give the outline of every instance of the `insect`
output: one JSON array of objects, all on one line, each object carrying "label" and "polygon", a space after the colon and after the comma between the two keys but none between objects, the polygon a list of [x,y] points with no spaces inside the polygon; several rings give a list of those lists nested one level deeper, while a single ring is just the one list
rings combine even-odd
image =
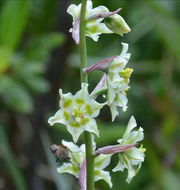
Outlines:
[{"label": "insect", "polygon": [[66,162],[70,162],[70,155],[69,150],[66,146],[53,144],[53,145],[50,146],[50,149],[56,158],[56,162],[60,162],[62,163]]}]

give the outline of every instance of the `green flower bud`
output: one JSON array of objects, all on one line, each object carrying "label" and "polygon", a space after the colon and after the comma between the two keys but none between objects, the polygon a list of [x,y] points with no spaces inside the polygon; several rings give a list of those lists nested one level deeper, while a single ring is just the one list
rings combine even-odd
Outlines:
[{"label": "green flower bud", "polygon": [[123,34],[125,34],[131,31],[130,27],[129,27],[125,21],[120,15],[116,14],[114,15],[109,17],[105,19],[106,26],[112,31],[115,33],[119,34],[119,35],[123,36]]}]

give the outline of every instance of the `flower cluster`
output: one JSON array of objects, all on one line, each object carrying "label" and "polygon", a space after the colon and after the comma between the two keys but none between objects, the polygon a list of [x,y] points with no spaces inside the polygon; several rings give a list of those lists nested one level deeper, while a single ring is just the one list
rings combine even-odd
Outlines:
[{"label": "flower cluster", "polygon": [[107,74],[106,81],[107,82],[103,84],[107,87],[107,101],[111,111],[112,117],[112,121],[114,121],[114,120],[119,113],[117,108],[122,106],[123,111],[127,111],[127,106],[128,100],[126,96],[126,91],[130,88],[129,84],[130,80],[130,77],[133,71],[133,69],[129,68],[125,68],[130,58],[130,53],[127,53],[128,49],[128,44],[126,43],[122,43],[123,48],[119,56],[115,56],[108,58],[105,59],[89,67],[84,69],[85,74],[94,70],[107,70]]},{"label": "flower cluster", "polygon": [[[93,8],[92,2],[93,1],[89,0],[87,1],[86,16],[87,23],[86,26],[86,36],[91,37],[94,41],[98,41],[99,35],[103,34],[116,33],[120,35],[122,35],[129,32],[130,28],[129,27],[125,21],[121,16],[116,13],[120,11],[120,9],[114,12],[109,12],[108,8],[104,6],[99,6],[95,8]],[[73,38],[78,45],[79,41],[79,24],[80,18],[81,4],[77,5],[74,4],[70,5],[67,11],[73,18],[73,26],[74,27],[69,30],[73,33]]]},{"label": "flower cluster", "polygon": [[[69,173],[73,175],[80,180],[81,180],[82,177],[80,172],[81,166],[83,170],[85,167],[83,169],[83,162],[85,159],[85,146],[84,144],[79,147],[73,143],[71,142],[67,142],[63,140],[62,143],[65,146],[70,150],[70,155],[71,159],[69,163],[65,163],[57,169],[58,173]],[[105,155],[101,154],[95,158],[95,167],[94,171],[95,181],[101,180],[102,179],[106,181],[109,185],[111,188],[112,186],[112,184],[110,174],[109,172],[102,170],[105,168],[110,164],[111,155]]]},{"label": "flower cluster", "polygon": [[[127,128],[122,138],[118,140],[119,145],[108,146],[95,150],[96,146],[95,142],[94,144],[95,168],[94,171],[95,181],[104,180],[108,183],[111,188],[112,186],[111,177],[109,172],[102,170],[110,164],[111,156],[114,154],[118,153],[119,158],[119,162],[112,172],[122,171],[126,168],[128,169],[128,173],[127,182],[129,183],[139,170],[144,159],[144,154],[145,150],[141,145],[140,148],[136,148],[137,142],[141,141],[144,137],[143,133],[143,129],[141,127],[136,131],[132,131],[137,125],[134,117],[132,116],[129,121]],[[81,181],[83,180],[85,182],[82,175],[82,170],[86,170],[86,167],[82,164],[85,160],[85,146],[84,144],[79,147],[71,142],[67,142],[63,140],[62,145],[68,148],[70,152],[70,163],[65,163],[57,169],[58,173],[69,173],[73,175]],[[82,184],[84,183],[79,183]]]},{"label": "flower cluster", "polygon": [[[88,83],[81,83],[81,89],[74,94],[69,93],[63,94],[62,89],[59,90],[60,96],[60,109],[56,112],[54,116],[50,117],[48,121],[51,126],[57,123],[65,125],[68,131],[72,136],[74,142],[67,142],[63,140],[61,145],[55,145],[50,147],[54,155],[56,151],[57,160],[64,161],[62,166],[57,169],[58,173],[70,173],[79,179],[79,183],[82,190],[86,190],[86,179],[89,174],[87,173],[86,162],[88,162],[88,148],[86,156],[86,148],[84,144],[79,147],[75,144],[83,132],[87,131],[99,137],[99,131],[95,119],[99,114],[101,109],[106,105],[108,105],[110,109],[113,122],[119,114],[118,107],[121,107],[123,111],[127,111],[127,106],[128,100],[126,96],[126,93],[130,87],[129,85],[130,79],[133,69],[126,67],[131,55],[128,52],[128,43],[122,43],[122,50],[120,55],[113,56],[102,60],[91,66],[83,69],[84,74],[96,70],[100,70],[104,72],[103,77],[92,92],[89,95],[88,88]],[[96,145],[94,141],[93,147],[89,148],[94,151],[89,154],[94,161],[94,181],[104,180],[112,187],[110,172],[104,170],[110,163],[111,158],[114,154],[118,155],[119,161],[116,167],[112,170],[113,172],[122,171],[126,168],[128,171],[128,175],[126,181],[129,183],[139,170],[144,159],[145,148],[141,145],[139,147],[138,143],[143,140],[144,136],[143,130],[141,127],[137,130],[133,130],[137,126],[135,118],[132,116],[129,121],[127,128],[122,138],[118,140],[116,145],[110,145],[96,149]],[[93,8],[91,0],[87,0],[87,5],[84,17],[81,17],[81,8],[83,7],[81,4],[77,5],[74,4],[70,5],[67,11],[73,18],[73,26],[71,30],[73,38],[78,45],[80,41],[80,23],[81,18],[85,18],[86,29],[85,35],[91,38],[95,41],[98,41],[99,36],[102,34],[115,33],[122,36],[131,30],[123,18],[118,14],[121,9],[111,12],[104,6],[100,6]],[[103,94],[106,98],[105,103],[100,103],[95,100],[98,95]],[[56,150],[61,147],[65,150]],[[66,155],[59,155],[64,153]],[[91,173],[93,174],[93,169]]]},{"label": "flower cluster", "polygon": [[[133,147],[123,152],[119,153],[119,162],[117,166],[113,169],[113,172],[119,171],[123,171],[126,167],[128,170],[128,176],[126,181],[127,181],[129,184],[132,179],[137,173],[141,167],[142,162],[144,161],[144,157],[145,157],[144,153],[146,149],[141,145],[140,148]],[[131,131],[137,126],[135,118],[132,116],[129,121],[127,128],[122,138],[117,141],[120,145],[126,145],[136,143],[142,140],[143,140],[144,136],[143,130],[141,127],[136,131]]]}]

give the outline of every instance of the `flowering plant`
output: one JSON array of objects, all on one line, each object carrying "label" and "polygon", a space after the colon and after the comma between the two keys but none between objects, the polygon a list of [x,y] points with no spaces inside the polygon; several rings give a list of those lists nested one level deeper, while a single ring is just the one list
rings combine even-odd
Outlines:
[{"label": "flowering plant", "polygon": [[[132,116],[129,121],[127,128],[122,138],[117,141],[120,144],[110,145],[96,149],[96,145],[94,141],[94,134],[99,137],[98,127],[94,118],[98,116],[101,109],[106,105],[108,105],[110,109],[113,122],[119,114],[118,107],[121,107],[123,111],[127,111],[127,106],[128,100],[126,96],[126,93],[129,88],[130,79],[133,69],[126,67],[131,55],[128,52],[128,43],[122,43],[122,50],[120,55],[113,56],[102,60],[87,68],[86,45],[86,36],[91,37],[94,41],[98,41],[100,34],[115,33],[122,36],[130,31],[130,28],[122,17],[118,14],[121,9],[111,12],[104,6],[100,6],[93,8],[91,0],[82,0],[82,3],[78,5],[70,5],[67,11],[73,18],[73,26],[70,31],[76,44],[80,44],[81,60],[81,88],[74,96],[70,93],[63,94],[62,89],[60,89],[60,109],[56,112],[54,116],[50,117],[48,121],[50,125],[54,125],[56,123],[60,123],[64,124],[69,132],[72,136],[74,142],[67,142],[63,140],[61,145],[66,151],[59,151],[57,156],[65,163],[57,169],[58,173],[70,173],[79,179],[79,183],[82,190],[94,190],[94,182],[103,179],[112,187],[110,172],[104,170],[110,163],[111,157],[116,154],[119,156],[119,161],[116,167],[111,171],[123,171],[126,167],[128,171],[127,183],[131,183],[130,182],[140,169],[145,156],[144,154],[145,150],[142,145],[138,148],[136,147],[140,141],[144,138],[143,130],[141,127],[137,130],[133,130],[137,126],[135,118]],[[104,72],[102,78],[93,91],[89,94],[88,89],[87,74],[95,70],[100,70]],[[79,147],[75,144],[83,132],[85,136],[85,143]],[[101,94],[105,95],[106,99],[104,103],[99,103],[94,99]],[[57,150],[53,149],[54,154]],[[67,153],[64,155],[60,155],[64,153]]]}]

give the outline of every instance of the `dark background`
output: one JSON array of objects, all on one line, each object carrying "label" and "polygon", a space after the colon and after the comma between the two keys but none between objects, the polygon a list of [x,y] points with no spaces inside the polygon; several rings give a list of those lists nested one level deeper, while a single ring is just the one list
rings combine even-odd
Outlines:
[{"label": "dark background", "polygon": [[[57,111],[59,99],[58,90],[62,87],[64,92],[75,92],[80,89],[79,60],[79,49],[72,40],[69,32],[72,22],[71,16],[66,13],[67,8],[72,2],[67,0],[0,0],[0,7],[0,190],[46,190],[50,189],[67,190],[80,189],[76,179],[69,175],[60,175],[56,173],[57,164],[48,147],[53,143],[61,143],[62,139],[73,141],[63,125],[57,125],[50,127],[47,122],[48,118]],[[109,108],[102,109],[98,122],[101,138],[96,139],[98,147],[115,143],[122,135],[130,116],[134,115],[139,126],[144,127],[145,137],[143,143],[147,150],[145,160],[140,171],[130,184],[125,183],[127,171],[123,172],[112,173],[113,190],[162,190],[178,190],[180,186],[180,123],[179,118],[180,110],[180,1],[154,1],[148,0],[144,1],[120,0],[93,0],[94,6],[105,5],[112,11],[120,7],[124,9],[120,12],[133,31],[121,37],[114,34],[102,35],[97,43],[88,38],[88,66],[104,58],[119,54],[121,47],[121,42],[129,43],[129,51],[132,55],[128,66],[134,69],[128,93],[128,109],[125,113],[121,111],[119,117],[112,124]],[[102,72],[94,72],[89,75],[90,91],[101,77]],[[100,180],[96,185],[97,189],[108,190],[108,185]],[[118,161],[113,157],[113,162],[106,170],[112,169]],[[82,134],[79,143],[84,143]],[[73,3],[80,3],[74,0]]]}]

